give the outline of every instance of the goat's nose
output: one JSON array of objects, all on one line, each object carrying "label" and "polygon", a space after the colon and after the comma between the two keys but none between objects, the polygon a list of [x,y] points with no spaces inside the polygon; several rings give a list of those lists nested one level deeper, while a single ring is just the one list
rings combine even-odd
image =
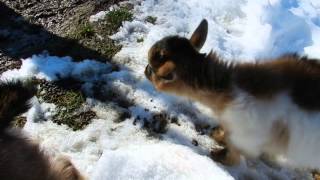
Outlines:
[{"label": "goat's nose", "polygon": [[145,73],[146,77],[150,78],[148,77],[150,77],[152,73],[152,69],[149,64],[146,66]]}]

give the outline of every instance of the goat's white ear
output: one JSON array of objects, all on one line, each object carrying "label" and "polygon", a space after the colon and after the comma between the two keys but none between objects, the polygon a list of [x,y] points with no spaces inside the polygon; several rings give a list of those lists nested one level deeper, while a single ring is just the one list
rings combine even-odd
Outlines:
[{"label": "goat's white ear", "polygon": [[201,49],[205,42],[207,37],[208,29],[208,23],[206,19],[203,19],[192,35],[190,39],[190,41],[194,48],[199,51]]}]

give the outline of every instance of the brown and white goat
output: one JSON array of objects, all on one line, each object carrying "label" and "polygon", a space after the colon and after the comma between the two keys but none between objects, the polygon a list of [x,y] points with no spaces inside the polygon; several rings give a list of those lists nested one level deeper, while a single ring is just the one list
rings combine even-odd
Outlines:
[{"label": "brown and white goat", "polygon": [[166,37],[155,43],[149,51],[148,58],[149,62],[145,70],[146,77],[150,80],[157,90],[190,98],[206,105],[214,111],[224,131],[225,138],[218,141],[225,143],[228,149],[226,156],[222,161],[227,164],[233,164],[239,162],[239,152],[245,156],[254,158],[264,154],[270,155],[277,158],[286,159],[286,163],[296,167],[320,169],[320,64],[317,60],[299,56],[295,54],[288,54],[268,61],[253,63],[234,63],[229,65],[213,52],[207,55],[198,53],[207,38],[208,25],[207,21],[203,20],[193,34],[190,39],[176,36]]}]

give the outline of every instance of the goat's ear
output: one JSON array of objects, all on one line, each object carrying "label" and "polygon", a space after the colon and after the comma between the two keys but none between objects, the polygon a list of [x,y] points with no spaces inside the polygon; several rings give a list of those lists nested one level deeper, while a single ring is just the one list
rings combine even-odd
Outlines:
[{"label": "goat's ear", "polygon": [[194,48],[199,51],[201,49],[205,42],[207,37],[208,29],[208,23],[206,19],[203,19],[192,35],[190,39],[190,41]]}]

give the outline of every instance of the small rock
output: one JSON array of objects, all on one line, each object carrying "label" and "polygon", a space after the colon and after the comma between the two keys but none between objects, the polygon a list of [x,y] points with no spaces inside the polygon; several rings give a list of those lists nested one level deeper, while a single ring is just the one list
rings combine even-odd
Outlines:
[{"label": "small rock", "polygon": [[171,123],[175,124],[179,126],[180,126],[180,123],[178,122],[178,118],[174,117],[172,118],[171,119]]},{"label": "small rock", "polygon": [[197,140],[193,139],[192,142],[192,143],[194,146],[198,146],[199,144]]},{"label": "small rock", "polygon": [[154,132],[159,133],[165,133],[167,130],[167,126],[168,122],[167,115],[162,113],[158,114],[157,114],[152,117],[152,121],[151,123],[152,127],[151,127]]},{"label": "small rock", "polygon": [[198,123],[196,125],[195,123],[195,128],[197,132],[201,135],[205,135],[210,126],[206,124],[202,124]]}]

